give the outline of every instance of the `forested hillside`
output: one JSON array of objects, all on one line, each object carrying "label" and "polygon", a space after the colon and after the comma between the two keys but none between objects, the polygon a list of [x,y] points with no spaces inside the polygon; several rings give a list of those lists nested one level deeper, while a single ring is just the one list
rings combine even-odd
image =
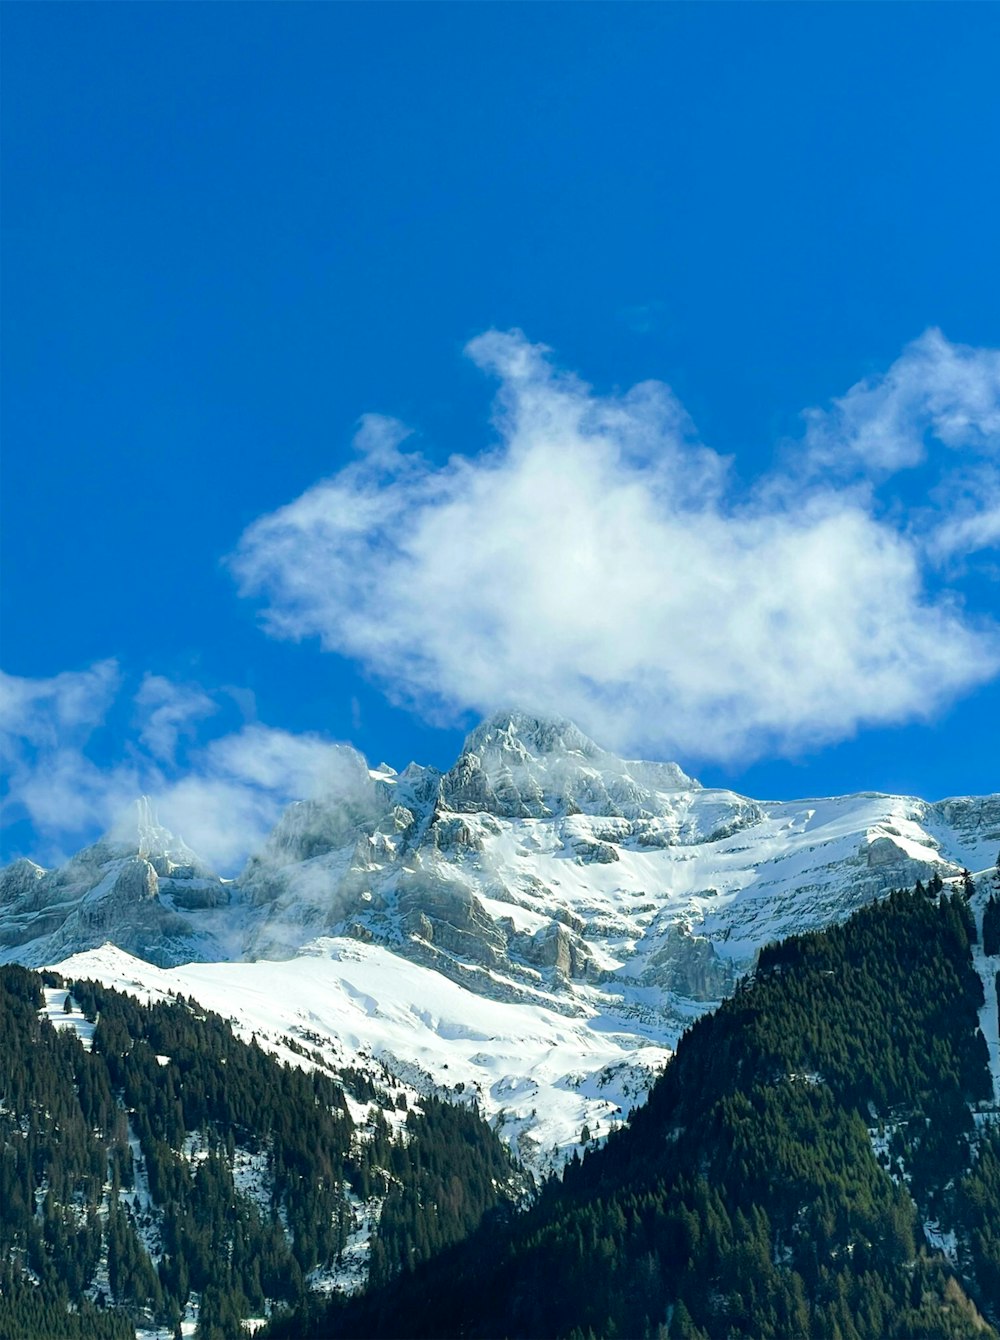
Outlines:
[{"label": "forested hillside", "polygon": [[[506,1150],[474,1110],[427,1099],[414,1109],[363,1074],[282,1065],[258,1046],[237,1041],[226,1022],[186,999],[147,1006],[90,982],[73,982],[68,994],[58,978],[7,966],[0,971],[0,1328],[4,1340],[110,1340],[134,1336],[136,1322],[159,1322],[177,1330],[182,1316],[198,1316],[197,1336],[212,1340],[244,1334],[241,1318],[262,1315],[275,1301],[297,1305],[312,1284],[335,1278],[355,1228],[384,1201],[371,1250],[374,1277],[380,1280],[466,1235],[489,1209],[521,1186]],[[59,999],[94,1026],[56,1028],[43,1011],[46,995]]]},{"label": "forested hillside", "polygon": [[[475,1111],[426,1098],[409,1108],[400,1087],[355,1071],[284,1065],[188,998],[145,1006],[108,988],[11,967],[0,970],[0,1334],[13,1340],[120,1340],[153,1321],[179,1332],[180,1319],[197,1317],[199,1337],[244,1336],[243,1319],[273,1312],[272,1337],[645,1337],[690,1340],[984,1340],[1000,1323],[1000,1125],[981,1022],[986,955],[997,952],[997,902],[980,900],[979,929],[966,897],[935,886],[870,904],[842,926],[772,944],[731,1000],[693,1025],[632,1124],[549,1180],[529,1210],[514,1208],[523,1185],[501,1144]],[[340,1267],[369,1233],[367,1291],[353,1298],[316,1292],[345,1278]]]},{"label": "forested hillside", "polygon": [[964,895],[919,888],[862,909],[843,926],[787,940],[762,952],[757,972],[719,1010],[694,1024],[634,1122],[548,1184],[530,1212],[497,1217],[463,1245],[366,1295],[272,1325],[272,1336],[664,1337],[674,1340],[954,1340],[995,1335],[1000,1315],[1000,1129],[979,1016],[984,991],[970,954],[977,930]]}]

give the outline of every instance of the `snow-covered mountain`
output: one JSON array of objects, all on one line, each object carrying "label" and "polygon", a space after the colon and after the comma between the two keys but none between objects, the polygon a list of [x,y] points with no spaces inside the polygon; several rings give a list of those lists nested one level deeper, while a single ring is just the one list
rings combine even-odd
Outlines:
[{"label": "snow-covered mountain", "polygon": [[360,1060],[383,1061],[411,1084],[476,1097],[536,1166],[574,1145],[585,1122],[597,1134],[627,1111],[688,1022],[728,992],[765,942],[837,920],[892,887],[992,866],[1000,843],[1000,794],[936,802],[873,793],[789,802],[756,801],[726,790],[703,788],[675,765],[621,760],[599,748],[570,723],[504,712],[479,725],[448,773],[412,764],[400,774],[344,748],[337,794],[293,805],[236,881],[221,881],[179,840],[157,825],[148,802],[140,801],[128,822],[54,872],[22,859],[0,873],[0,960],[39,966],[63,963],[62,971],[150,993],[175,989],[194,996],[278,1047],[286,1035]]}]

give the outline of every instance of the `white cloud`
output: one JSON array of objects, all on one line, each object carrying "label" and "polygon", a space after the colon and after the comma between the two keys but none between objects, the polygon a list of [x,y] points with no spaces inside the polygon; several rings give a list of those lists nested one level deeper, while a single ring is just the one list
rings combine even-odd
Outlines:
[{"label": "white cloud", "polygon": [[84,753],[88,740],[103,723],[120,689],[121,675],[116,661],[106,659],[83,671],[69,671],[50,678],[28,679],[0,673],[0,742],[7,779],[4,801],[5,817],[15,816],[19,808],[27,812],[41,832],[52,834],[82,830],[136,793],[136,781],[125,764],[109,775],[93,763]]},{"label": "white cloud", "polygon": [[107,710],[117,694],[121,678],[117,662],[110,659],[99,662],[83,672],[65,672],[53,677],[36,679],[13,676],[0,671],[0,742],[6,755],[13,749],[16,741],[21,740],[34,746],[55,746],[66,731],[87,736],[104,721]]},{"label": "white cloud", "polygon": [[162,788],[157,799],[161,821],[184,838],[192,848],[222,870],[232,870],[261,845],[288,804],[299,799],[348,794],[356,788],[359,763],[353,751],[315,735],[298,735],[257,724],[248,724],[239,731],[213,740],[195,755],[190,771]]},{"label": "white cloud", "polygon": [[933,440],[962,453],[1000,452],[1000,350],[975,348],[949,343],[938,329],[930,329],[908,346],[884,375],[858,382],[827,411],[809,410],[806,444],[813,466],[850,472],[860,465],[866,472],[888,474],[922,462]]},{"label": "white cloud", "polygon": [[923,522],[922,540],[929,558],[936,563],[953,567],[969,556],[1000,547],[1000,467],[982,460],[964,470],[951,472],[934,493],[934,514],[917,518]]},{"label": "white cloud", "polygon": [[197,685],[176,684],[159,676],[145,676],[131,704],[140,728],[138,742],[129,743],[124,756],[99,765],[88,752],[89,737],[103,724],[123,688],[114,662],[103,662],[90,669],[40,681],[0,675],[0,723],[7,774],[5,813],[8,821],[26,815],[39,838],[38,857],[54,863],[114,825],[139,794],[154,797],[160,819],[222,873],[233,873],[262,842],[291,801],[346,792],[357,785],[358,760],[354,752],[315,735],[296,735],[253,722],[192,749],[183,769],[174,762],[177,736],[217,709],[213,698]]},{"label": "white cloud", "polygon": [[[265,624],[276,636],[318,637],[325,648],[354,658],[399,700],[443,721],[508,704],[573,717],[602,743],[635,753],[676,754],[684,763],[787,752],[845,737],[867,724],[900,722],[931,713],[1000,669],[1000,641],[995,624],[973,615],[947,585],[970,557],[1000,546],[1000,362],[995,351],[955,347],[933,330],[907,348],[884,376],[859,383],[826,410],[807,413],[805,435],[776,469],[739,494],[728,461],[700,443],[683,408],[666,386],[646,382],[623,394],[600,396],[575,377],[553,371],[546,352],[516,333],[489,332],[469,345],[470,357],[499,380],[492,447],[436,466],[406,447],[407,429],[375,414],[362,419],[353,463],[248,529],[232,562],[244,593],[263,595]],[[101,832],[141,792],[156,797],[161,820],[226,873],[262,841],[288,802],[356,786],[358,757],[317,735],[295,735],[250,721],[234,730],[213,718],[215,738],[203,743],[206,718],[240,697],[149,675],[131,692],[114,660],[43,680],[0,675],[0,742],[8,768],[6,816],[28,816],[51,859]],[[98,761],[99,729],[112,711],[131,716],[138,736],[108,765]],[[917,478],[919,497],[894,488]]]},{"label": "white cloud", "polygon": [[146,674],[134,699],[141,726],[139,740],[155,758],[168,762],[173,761],[180,735],[194,735],[197,721],[216,712],[217,706],[207,694],[197,686],[177,684],[161,676]]},{"label": "white cloud", "polygon": [[1000,433],[1000,364],[997,353],[951,345],[933,330],[909,347],[884,377],[856,385],[826,413],[812,411],[796,464],[735,496],[726,460],[697,442],[692,425],[667,386],[647,382],[622,395],[598,396],[575,377],[554,372],[543,350],[519,334],[491,332],[471,342],[473,361],[501,379],[495,418],[499,445],[436,467],[399,449],[405,432],[389,420],[366,421],[357,461],[248,528],[232,561],[243,594],[263,596],[265,628],[279,637],[318,637],[323,647],[353,658],[381,680],[390,695],[442,720],[508,703],[570,716],[606,744],[697,759],[744,759],[770,751],[791,752],[848,736],[864,724],[898,722],[925,715],[998,671],[1000,658],[997,630],[968,616],[948,592],[928,593],[928,564],[934,540],[952,546],[988,539],[989,526],[971,504],[963,540],[944,510],[914,526],[862,479],[916,463],[931,435],[956,463],[993,453]]}]

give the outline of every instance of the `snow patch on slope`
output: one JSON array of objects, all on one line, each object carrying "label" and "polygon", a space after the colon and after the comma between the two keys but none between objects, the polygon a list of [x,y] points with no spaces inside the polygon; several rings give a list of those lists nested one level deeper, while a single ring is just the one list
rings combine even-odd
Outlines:
[{"label": "snow patch on slope", "polygon": [[410,1083],[479,1106],[487,1119],[502,1120],[500,1129],[538,1171],[559,1162],[577,1146],[583,1124],[605,1131],[612,1120],[628,1114],[672,1052],[655,1029],[639,1036],[594,1006],[571,1018],[542,1006],[487,1000],[432,970],[402,959],[385,948],[342,938],[318,940],[309,955],[282,962],[195,964],[160,970],[110,945],[69,958],[55,967],[66,978],[92,978],[148,1001],[180,993],[229,1019],[238,1035],[252,1037],[282,1059],[303,1067],[313,1063],[287,1045],[288,1039],[316,1051],[333,1066],[353,1065],[382,1077],[380,1062],[391,1070],[405,1057]]},{"label": "snow patch on slope", "polygon": [[[71,1028],[79,1037],[84,1050],[91,1051],[96,1023],[88,1020],[72,1000],[68,991],[63,989],[47,987],[43,988],[45,1004],[39,1015],[46,1018],[57,1028]],[[65,1007],[68,998],[71,1007],[68,1012]]]}]

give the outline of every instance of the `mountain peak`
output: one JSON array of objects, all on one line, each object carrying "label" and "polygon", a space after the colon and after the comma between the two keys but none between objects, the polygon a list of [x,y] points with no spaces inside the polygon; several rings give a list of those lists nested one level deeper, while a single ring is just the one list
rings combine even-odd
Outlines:
[{"label": "mountain peak", "polygon": [[127,805],[115,820],[104,839],[116,845],[135,847],[140,854],[146,854],[151,850],[157,852],[164,851],[175,842],[174,835],[159,824],[151,798],[143,794]]},{"label": "mountain peak", "polygon": [[484,719],[466,738],[462,753],[482,753],[490,748],[506,752],[525,753],[537,756],[555,754],[580,754],[589,759],[598,759],[606,754],[569,719],[558,717],[543,717],[517,710],[500,710]]},{"label": "mountain peak", "polygon": [[654,792],[679,790],[696,786],[675,764],[630,764],[600,747],[567,718],[547,718],[516,710],[502,710],[487,718],[467,737],[461,757],[442,780],[441,794],[447,808],[460,811],[481,810],[503,817],[545,817],[560,813],[584,813],[626,816],[657,812],[662,807]]},{"label": "mountain peak", "polygon": [[204,866],[200,859],[185,842],[159,823],[152,799],[142,794],[128,805],[117,818],[99,845],[123,849],[128,852],[152,860],[154,864],[165,860],[170,866],[182,866],[200,869]]}]

